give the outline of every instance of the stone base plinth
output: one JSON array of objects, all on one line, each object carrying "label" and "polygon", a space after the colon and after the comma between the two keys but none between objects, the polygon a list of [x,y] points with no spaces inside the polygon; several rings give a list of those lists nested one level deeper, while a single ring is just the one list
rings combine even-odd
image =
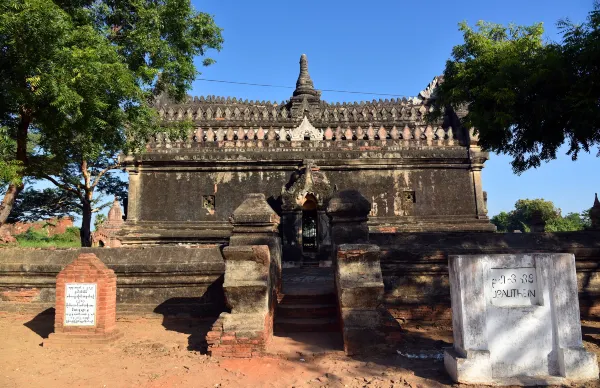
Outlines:
[{"label": "stone base plinth", "polygon": [[444,359],[445,368],[453,381],[465,384],[482,384],[496,386],[543,386],[548,385],[567,386],[573,383],[580,383],[598,379],[599,371],[595,354],[588,352],[584,349],[559,349],[559,364],[561,376],[519,376],[498,378],[493,376],[489,351],[469,351],[466,357],[461,356],[453,347],[445,350]]},{"label": "stone base plinth", "polygon": [[562,348],[558,350],[558,362],[561,375],[570,380],[575,381],[582,381],[594,379],[598,379],[599,375],[599,370],[596,355],[582,348]]},{"label": "stone base plinth", "polygon": [[384,332],[380,329],[381,325],[379,321],[377,326],[350,326],[345,323],[342,332],[343,336],[344,350],[345,354],[349,356],[358,355],[371,352],[385,343],[386,337]]},{"label": "stone base plinth", "polygon": [[239,314],[234,315],[227,313],[222,313],[211,329],[207,334],[206,339],[208,346],[208,352],[211,356],[227,358],[248,358],[263,355],[272,333],[269,332],[268,328],[272,328],[272,315],[269,315],[260,322],[256,322],[256,317]]},{"label": "stone base plinth", "polygon": [[457,382],[469,384],[489,384],[492,380],[492,365],[490,359],[490,355],[488,351],[469,351],[466,357],[460,354],[453,348],[449,348],[445,350],[444,359],[444,364],[447,371],[452,379]]},{"label": "stone base plinth", "polygon": [[81,332],[83,333],[51,333],[48,338],[43,343],[43,347],[58,348],[75,348],[80,347],[87,348],[95,346],[102,346],[109,345],[117,341],[123,337],[123,334],[117,329],[115,329],[110,332],[103,334]]}]

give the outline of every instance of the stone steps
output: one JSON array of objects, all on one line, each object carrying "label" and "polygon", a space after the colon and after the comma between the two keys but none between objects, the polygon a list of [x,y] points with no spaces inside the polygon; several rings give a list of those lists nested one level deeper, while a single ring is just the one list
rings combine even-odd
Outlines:
[{"label": "stone steps", "polygon": [[274,329],[275,335],[287,333],[310,332],[339,332],[340,330],[339,323],[337,318],[275,318]]},{"label": "stone steps", "polygon": [[337,306],[337,299],[335,294],[310,294],[306,295],[290,294],[284,294],[279,300],[279,306],[294,305],[321,305],[323,304],[330,305],[332,304]]},{"label": "stone steps", "polygon": [[300,303],[302,304],[283,304],[278,307],[276,316],[279,318],[304,318],[308,316],[315,318],[326,318],[335,317],[337,314],[337,305],[332,303],[312,304]]},{"label": "stone steps", "polygon": [[337,303],[337,299],[333,284],[333,271],[328,268],[295,268],[283,270],[283,294],[279,299],[279,303],[275,312],[274,327],[275,335],[285,335],[289,333],[314,332],[328,333],[340,331]]}]

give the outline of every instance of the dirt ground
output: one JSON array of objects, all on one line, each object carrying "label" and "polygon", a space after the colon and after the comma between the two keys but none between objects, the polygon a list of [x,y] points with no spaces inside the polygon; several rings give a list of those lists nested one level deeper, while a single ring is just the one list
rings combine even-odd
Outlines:
[{"label": "dirt ground", "polygon": [[[203,335],[215,319],[164,321],[157,319],[119,319],[118,326],[125,337],[110,347],[90,349],[64,349],[42,348],[41,343],[53,329],[53,314],[30,315],[0,314],[0,387],[209,387],[431,387],[455,387],[447,376],[440,358],[444,347],[450,346],[452,335],[449,327],[405,325],[401,340],[376,356],[348,358],[340,351],[338,338],[306,335],[292,338],[275,338],[270,350],[274,355],[255,359],[217,360],[204,355]],[[585,346],[600,356],[600,322],[583,321]],[[600,386],[594,382],[578,386],[590,388]]]}]

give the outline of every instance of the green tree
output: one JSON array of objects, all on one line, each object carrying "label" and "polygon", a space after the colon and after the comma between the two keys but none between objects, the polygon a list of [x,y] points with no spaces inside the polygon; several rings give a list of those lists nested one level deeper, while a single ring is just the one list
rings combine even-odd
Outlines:
[{"label": "green tree", "polygon": [[549,232],[576,231],[583,230],[590,226],[590,225],[585,219],[583,215],[579,213],[570,213],[565,216],[557,218],[553,220],[547,224],[545,230]]},{"label": "green tree", "polygon": [[[220,49],[222,42],[221,30],[210,15],[195,11],[188,0],[3,0],[0,4],[0,114],[0,178],[7,187],[0,210],[0,224],[5,222],[16,199],[23,188],[23,177],[30,176],[46,179],[77,198],[82,208],[81,244],[91,246],[90,226],[96,190],[112,184],[109,172],[118,166],[117,155],[141,149],[149,137],[159,129],[159,122],[152,103],[157,94],[164,93],[176,100],[183,99],[197,73],[193,60],[197,56],[204,56],[207,49]],[[180,135],[182,126],[165,129]],[[214,61],[207,57],[202,64],[208,65]],[[29,146],[35,137],[36,147]]]},{"label": "green tree", "polygon": [[539,166],[541,162],[554,159],[559,147],[567,141],[569,148],[568,152],[574,161],[582,149],[587,152],[592,146],[600,144],[600,111],[598,103],[600,99],[600,4],[596,1],[585,23],[577,25],[565,20],[557,22],[563,37],[562,42],[544,42],[542,36],[544,31],[541,23],[531,26],[507,26],[479,21],[473,29],[463,22],[460,26],[465,42],[453,48],[452,57],[446,64],[443,82],[437,89],[435,95],[435,109],[431,117],[440,117],[448,106],[458,111],[468,110],[462,121],[467,128],[475,128],[479,134],[479,143],[484,149],[512,156],[512,169],[517,173]]},{"label": "green tree", "polygon": [[107,216],[101,213],[100,213],[96,215],[94,222],[94,229],[97,230],[106,222],[107,218]]},{"label": "green tree", "polygon": [[81,214],[79,200],[70,193],[57,188],[47,188],[40,190],[36,190],[32,188],[26,188],[17,198],[7,221],[11,223],[18,222],[31,222],[75,214]]},{"label": "green tree", "polygon": [[515,202],[515,209],[509,212],[502,212],[492,218],[491,221],[497,228],[498,232],[512,232],[516,230],[523,232],[530,232],[533,224],[540,221],[545,223],[545,231],[550,232],[558,232],[583,230],[590,225],[589,217],[585,217],[586,211],[580,213],[570,213],[563,217],[560,210],[555,207],[553,202],[542,199],[526,199]]},{"label": "green tree", "polygon": [[511,229],[512,225],[512,221],[511,214],[503,211],[504,212],[501,212],[497,215],[493,216],[490,221],[493,224],[497,227],[497,231],[500,232],[511,232],[515,229]]}]

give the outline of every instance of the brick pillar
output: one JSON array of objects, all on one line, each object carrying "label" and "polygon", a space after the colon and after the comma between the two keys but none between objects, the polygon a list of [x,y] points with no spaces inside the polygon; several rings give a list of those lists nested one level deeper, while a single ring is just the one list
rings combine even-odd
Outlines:
[{"label": "brick pillar", "polygon": [[229,243],[230,246],[254,245],[268,245],[270,253],[271,269],[276,282],[274,283],[277,291],[279,292],[281,288],[281,268],[282,246],[279,231],[280,218],[270,206],[267,202],[264,194],[251,193],[246,195],[244,200],[240,205],[233,213],[230,219],[233,228]]},{"label": "brick pillar", "polygon": [[331,219],[331,238],[334,248],[342,244],[361,244],[368,243],[369,239],[369,232],[367,224],[368,219],[368,215],[371,210],[371,204],[361,193],[355,190],[345,190],[336,193],[330,200],[326,210],[327,214]]},{"label": "brick pillar", "polygon": [[94,254],[86,253],[79,255],[75,260],[64,268],[57,276],[56,287],[55,330],[43,344],[45,346],[73,346],[84,347],[109,343],[119,339],[122,335],[116,328],[116,276],[113,270],[108,269]]},{"label": "brick pillar", "polygon": [[272,335],[273,327],[273,316],[277,300],[277,293],[281,288],[281,240],[278,230],[280,219],[266,201],[264,194],[247,194],[243,202],[234,212],[231,218],[233,229],[229,245],[223,251],[226,266],[224,284],[224,289],[227,303],[231,309],[231,313],[222,313],[212,329],[207,335],[210,355],[226,357],[249,357],[263,352]]},{"label": "brick pillar", "polygon": [[335,248],[336,256],[334,261],[336,289],[343,333],[344,348],[347,355],[364,353],[368,348],[383,344],[385,340],[383,329],[383,317],[380,308],[384,292],[382,276],[380,265],[380,248],[374,245],[369,245],[368,215],[371,209],[371,203],[357,191],[353,190],[337,192],[329,202],[327,212],[331,219],[331,237]]},{"label": "brick pillar", "polygon": [[347,355],[353,355],[362,353],[373,347],[384,344],[385,340],[383,316],[380,308],[384,292],[384,287],[380,263],[380,248],[374,245],[364,244],[343,244],[338,247],[335,274],[336,288],[342,325],[344,348]]},{"label": "brick pillar", "polygon": [[129,177],[128,196],[127,211],[126,209],[127,216],[127,220],[130,224],[139,221],[140,215],[140,207],[141,185],[141,175],[139,169],[130,167],[128,169]]},{"label": "brick pillar", "polygon": [[231,313],[222,313],[212,329],[207,335],[208,350],[212,356],[248,358],[263,353],[267,344],[272,336],[274,297],[272,273],[270,269],[270,253],[267,245],[256,245],[252,246],[232,246],[224,248],[223,252],[226,266],[224,284],[224,288],[227,304],[231,309]]}]

